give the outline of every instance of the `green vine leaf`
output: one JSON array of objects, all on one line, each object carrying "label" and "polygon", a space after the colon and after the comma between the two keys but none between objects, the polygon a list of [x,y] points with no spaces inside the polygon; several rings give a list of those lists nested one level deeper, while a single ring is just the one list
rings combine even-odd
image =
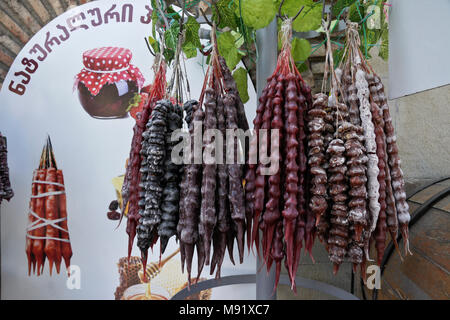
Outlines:
[{"label": "green vine leaf", "polygon": [[165,40],[165,44],[166,46],[164,50],[164,55],[167,62],[168,63],[170,63],[173,58],[175,54],[177,45],[179,32],[180,28],[178,21],[174,21],[171,25],[165,32],[164,36]]},{"label": "green vine leaf", "polygon": [[236,42],[235,38],[231,32],[223,32],[217,37],[217,41],[219,53],[225,60],[230,70],[234,69],[241,59],[242,55],[239,52],[236,46],[235,42]]},{"label": "green vine leaf", "polygon": [[305,72],[309,69],[306,63],[304,62],[302,63],[297,63],[296,66],[299,72],[301,73]]},{"label": "green vine leaf", "polygon": [[200,24],[196,20],[194,17],[190,16],[189,17],[184,25],[185,31],[185,40],[183,44],[182,48],[187,58],[192,58],[197,56],[197,48],[201,48],[201,44],[200,40],[199,35]]},{"label": "green vine leaf", "polygon": [[304,39],[296,38],[294,38],[292,42],[292,53],[294,61],[299,62],[301,62],[306,61],[310,54],[311,50],[311,46],[308,40]]},{"label": "green vine leaf", "polygon": [[358,7],[356,2],[355,2],[349,7],[348,18],[349,20],[353,22],[357,22],[361,21],[361,18],[359,13],[360,12],[363,18],[364,16],[364,11],[363,7],[359,7],[359,11],[358,13]]},{"label": "green vine leaf", "polygon": [[189,17],[184,25],[185,31],[186,29],[185,39],[185,43],[187,42],[191,42],[194,46],[199,47],[201,47],[201,41],[200,43],[199,33],[200,25],[196,20],[194,17],[190,16]]},{"label": "green vine leaf", "polygon": [[387,27],[385,29],[384,27],[381,36],[381,43],[379,52],[379,56],[384,60],[387,61],[389,56],[389,33]]},{"label": "green vine leaf", "polygon": [[[213,20],[220,22],[218,26],[220,28],[224,28],[228,27],[232,29],[238,28],[238,20],[235,13],[237,8],[235,3],[228,0],[218,0],[216,3],[217,11],[214,7],[213,14]],[[219,20],[218,14],[221,18]]]},{"label": "green vine leaf", "polygon": [[345,7],[349,7],[351,5],[356,1],[354,0],[339,0],[333,5],[332,9],[332,13],[334,16],[338,16]]},{"label": "green vine leaf", "polygon": [[157,7],[156,6],[155,0],[151,0],[151,5],[153,10],[152,11],[151,17],[152,25],[152,34],[153,38],[156,38],[156,23],[158,19]]},{"label": "green vine leaf", "polygon": [[240,9],[239,6],[239,0],[233,0],[236,5],[236,13],[239,17],[241,11],[243,22],[248,26],[255,29],[260,29],[266,27],[274,18],[276,14],[278,9],[277,2],[273,0],[240,0]]},{"label": "green vine leaf", "polygon": [[197,47],[193,45],[193,44],[189,42],[190,43],[185,43],[182,48],[184,53],[188,59],[193,58],[197,56]]},{"label": "green vine leaf", "polygon": [[322,14],[322,10],[323,6],[322,3],[316,3],[312,0],[285,0],[282,9],[282,13],[290,17],[294,17],[298,12],[303,5],[305,7],[299,16],[293,23],[293,30],[300,32],[306,32],[311,30],[315,30],[319,28],[321,24]]},{"label": "green vine leaf", "polygon": [[240,48],[243,44],[244,46],[245,41],[244,36],[237,32],[233,31],[231,31],[231,33],[235,38],[235,44],[237,48]]},{"label": "green vine leaf", "polygon": [[178,38],[179,31],[180,29],[179,25],[177,21],[175,21],[171,24],[170,28],[167,29],[165,33],[165,40],[166,48],[168,48],[174,50],[176,49]]},{"label": "green vine leaf", "polygon": [[367,44],[369,45],[373,45],[377,44],[381,36],[381,34],[380,30],[372,29],[370,30],[366,30]]},{"label": "green vine leaf", "polygon": [[245,103],[250,100],[249,99],[248,90],[248,86],[247,71],[243,68],[241,67],[236,70],[233,74],[234,79],[235,79],[238,91],[241,99],[243,103]]},{"label": "green vine leaf", "polygon": [[179,21],[179,19],[182,17],[170,6],[168,7],[167,8],[167,15],[172,19]]}]

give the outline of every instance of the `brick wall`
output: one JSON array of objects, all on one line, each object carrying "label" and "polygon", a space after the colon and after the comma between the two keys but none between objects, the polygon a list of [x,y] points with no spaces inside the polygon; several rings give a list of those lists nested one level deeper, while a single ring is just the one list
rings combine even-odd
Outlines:
[{"label": "brick wall", "polygon": [[95,0],[0,0],[0,89],[10,67],[16,56],[31,37],[50,21],[67,10],[75,6],[83,4]]}]

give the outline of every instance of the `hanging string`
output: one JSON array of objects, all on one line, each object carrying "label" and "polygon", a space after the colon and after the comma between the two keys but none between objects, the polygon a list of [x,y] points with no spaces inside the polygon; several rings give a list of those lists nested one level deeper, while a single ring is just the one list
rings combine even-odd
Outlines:
[{"label": "hanging string", "polygon": [[326,38],[326,57],[325,66],[324,79],[322,85],[322,92],[324,92],[324,84],[328,77],[328,70],[330,70],[330,93],[331,97],[334,102],[336,110],[336,129],[335,136],[337,136],[337,132],[338,128],[339,118],[344,121],[339,109],[339,99],[338,92],[340,92],[343,97],[343,92],[339,82],[337,81],[337,77],[334,68],[334,64],[333,53],[331,45],[331,39],[329,27],[331,19],[331,14],[327,14],[327,20],[322,20],[322,25],[325,32]]},{"label": "hanging string", "polygon": [[[358,23],[363,25],[364,29],[363,30],[364,34],[365,48],[366,53],[365,57],[367,58],[367,49],[369,46],[373,46],[373,44],[367,44],[367,42],[365,30],[365,24],[368,18],[375,14],[375,10],[374,10],[363,18],[359,9],[359,5],[357,5],[357,9],[359,13],[361,19]],[[339,25],[340,19],[342,15],[348,8],[349,7],[344,7],[339,13],[335,21],[336,21],[330,30],[330,34],[332,34],[333,33],[335,28]],[[324,40],[320,43],[316,45],[318,46],[313,46],[313,48],[316,48],[309,54],[313,54],[325,44],[326,40]],[[333,41],[331,42],[341,47],[345,47],[345,45],[337,41]],[[375,6],[378,4],[379,0],[376,0],[374,4]],[[360,4],[359,0],[357,2],[357,4]],[[323,18],[324,16],[324,11],[322,17]],[[338,39],[338,41],[341,37],[341,35]],[[342,58],[341,61],[343,60]]]}]

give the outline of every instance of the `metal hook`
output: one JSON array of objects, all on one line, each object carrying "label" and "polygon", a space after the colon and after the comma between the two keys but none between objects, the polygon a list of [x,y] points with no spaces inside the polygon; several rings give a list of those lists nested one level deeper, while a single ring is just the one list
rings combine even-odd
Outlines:
[{"label": "metal hook", "polygon": [[213,23],[208,19],[205,11],[201,8],[200,9],[200,10],[206,22],[209,26],[213,27]]},{"label": "metal hook", "polygon": [[[283,5],[285,1],[286,0],[282,0],[279,6],[278,13],[278,15],[277,15],[280,19],[285,20],[286,18],[286,16],[284,16],[281,14],[281,10]],[[295,21],[303,10],[305,6],[302,6],[298,12],[292,19],[292,21]]]},{"label": "metal hook", "polygon": [[283,19],[281,12],[281,9],[283,5],[285,0],[282,0],[279,6],[278,13],[278,17],[282,19]]},{"label": "metal hook", "polygon": [[[217,19],[216,26],[220,25],[221,19],[220,11],[218,7],[217,6],[217,2],[213,2],[212,7],[213,5],[217,13]],[[205,11],[201,8],[199,8],[206,22],[209,26],[213,27],[213,23],[208,19]],[[211,7],[211,12],[213,12],[213,10]]]},{"label": "metal hook", "polygon": [[156,55],[151,48],[150,44],[149,43],[147,38],[145,37],[144,39],[146,43],[147,47],[149,51],[152,55],[153,56],[155,57]]},{"label": "metal hook", "polygon": [[369,13],[359,22],[358,21],[358,25],[360,25],[364,23],[367,19],[375,13],[375,10],[373,10],[373,11]]},{"label": "metal hook", "polygon": [[296,15],[292,20],[293,21],[295,21],[298,17],[305,7],[303,5],[302,7]]},{"label": "metal hook", "polygon": [[322,3],[323,8],[322,9],[322,22],[324,20],[325,10],[325,0],[323,0]]}]

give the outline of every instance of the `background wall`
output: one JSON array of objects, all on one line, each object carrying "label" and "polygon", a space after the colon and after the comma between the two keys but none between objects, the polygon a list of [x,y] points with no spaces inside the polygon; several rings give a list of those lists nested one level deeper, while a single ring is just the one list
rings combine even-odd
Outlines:
[{"label": "background wall", "polygon": [[[399,151],[402,162],[402,168],[409,186],[423,183],[441,177],[450,176],[450,116],[449,112],[450,92],[450,85],[448,85],[388,101],[397,136]],[[388,68],[388,64],[375,54],[370,62],[374,69],[378,73],[388,90],[390,82]]]},{"label": "background wall", "polygon": [[[449,38],[450,32],[450,1],[446,0],[423,1],[419,0],[393,0],[390,14],[389,39],[390,58],[389,58],[391,85],[388,96],[392,99],[429,89],[450,84],[450,61],[447,54],[450,49],[450,42],[443,40]],[[426,23],[418,23],[420,21]]]}]

